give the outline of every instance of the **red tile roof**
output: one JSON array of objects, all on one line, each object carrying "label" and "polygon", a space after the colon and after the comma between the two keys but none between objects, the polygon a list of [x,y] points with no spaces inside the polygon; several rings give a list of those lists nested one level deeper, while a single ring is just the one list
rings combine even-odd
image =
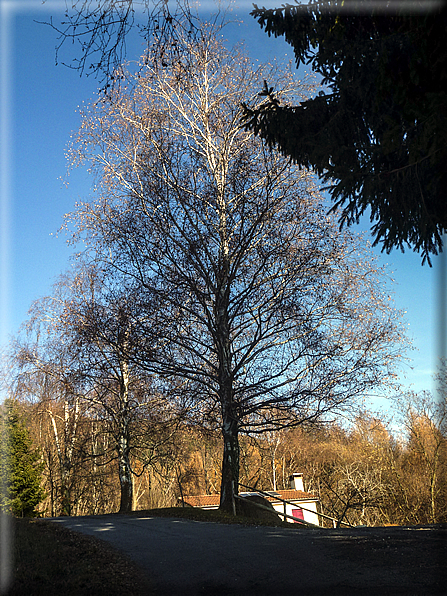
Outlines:
[{"label": "red tile roof", "polygon": [[[318,500],[318,497],[310,493],[298,490],[290,489],[286,490],[280,490],[276,491],[283,500]],[[269,497],[268,496],[268,500],[273,501],[276,499]]]},{"label": "red tile roof", "polygon": [[[218,507],[220,502],[220,494],[215,494],[212,495],[184,496],[184,502],[194,507]],[[317,497],[309,493],[298,490],[288,489],[290,490],[281,490],[275,491],[281,499],[289,501],[296,501],[318,500]],[[279,501],[273,497],[265,497],[271,502]]]},{"label": "red tile roof", "polygon": [[211,507],[213,506],[218,507],[220,503],[220,494],[213,495],[184,496],[184,502],[194,507]]}]

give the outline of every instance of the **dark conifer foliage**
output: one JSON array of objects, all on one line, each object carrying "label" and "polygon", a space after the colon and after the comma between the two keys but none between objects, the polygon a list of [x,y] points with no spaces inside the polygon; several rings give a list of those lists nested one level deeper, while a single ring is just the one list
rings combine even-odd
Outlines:
[{"label": "dark conifer foliage", "polygon": [[336,208],[341,210],[340,223],[350,225],[366,212],[370,214],[375,244],[381,243],[387,252],[394,248],[408,246],[421,253],[424,262],[442,249],[442,234],[447,228],[446,188],[447,180],[447,150],[445,141],[447,134],[447,103],[445,91],[447,84],[446,13],[441,2],[437,3],[413,3],[411,11],[400,5],[397,11],[388,3],[324,1],[307,5],[287,5],[277,9],[254,8],[252,14],[269,36],[283,36],[294,49],[297,67],[308,64],[322,79],[327,91],[297,105],[281,104],[267,82],[261,95],[266,98],[257,106],[246,106],[245,121],[247,126],[298,164],[313,169],[327,184]]},{"label": "dark conifer foliage", "polygon": [[13,400],[8,399],[2,404],[0,426],[1,434],[0,449],[0,476],[2,489],[0,505],[2,511],[10,512],[19,517],[31,517],[36,515],[36,507],[45,497],[45,493],[41,485],[43,465],[40,460],[40,454],[33,447],[28,429],[22,421],[17,407]]}]

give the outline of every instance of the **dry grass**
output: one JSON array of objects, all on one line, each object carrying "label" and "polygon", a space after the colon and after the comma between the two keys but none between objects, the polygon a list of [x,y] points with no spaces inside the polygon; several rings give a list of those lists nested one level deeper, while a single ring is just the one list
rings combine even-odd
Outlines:
[{"label": "dry grass", "polygon": [[260,526],[270,526],[292,528],[305,527],[281,521],[278,516],[278,522],[271,521],[271,517],[267,515],[265,520],[262,510],[256,518],[251,518],[239,516],[234,516],[223,512],[219,510],[205,510],[200,508],[186,507],[174,507],[170,508],[164,508],[139,511],[135,511],[128,515],[163,517],[174,517],[199,521],[229,524],[236,524]]},{"label": "dry grass", "polygon": [[124,594],[131,596],[141,596],[153,593],[144,575],[133,563],[102,541],[73,532],[56,524],[41,520],[14,519],[13,559],[13,582],[7,596],[120,596]]}]

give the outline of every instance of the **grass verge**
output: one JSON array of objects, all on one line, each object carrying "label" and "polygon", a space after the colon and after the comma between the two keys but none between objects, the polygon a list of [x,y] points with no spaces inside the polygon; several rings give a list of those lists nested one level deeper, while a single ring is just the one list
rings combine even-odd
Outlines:
[{"label": "grass verge", "polygon": [[261,511],[256,518],[251,518],[239,516],[234,516],[219,510],[207,510],[196,507],[172,507],[170,508],[164,508],[148,510],[143,510],[135,511],[129,514],[133,516],[148,517],[173,517],[192,520],[217,523],[262,526],[284,527],[289,528],[294,525],[281,521],[278,516],[278,522],[269,519],[263,519],[263,514]]},{"label": "grass verge", "polygon": [[13,562],[12,585],[6,593],[9,596],[107,596],[143,596],[153,594],[150,586],[139,568],[103,541],[74,532],[50,522],[42,520],[25,519],[13,519]]}]

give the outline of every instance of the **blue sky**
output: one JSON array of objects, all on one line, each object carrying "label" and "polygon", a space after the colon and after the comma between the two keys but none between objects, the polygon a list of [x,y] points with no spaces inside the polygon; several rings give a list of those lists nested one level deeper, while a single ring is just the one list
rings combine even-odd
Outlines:
[{"label": "blue sky", "polygon": [[[79,126],[78,106],[93,99],[98,83],[94,78],[80,77],[78,73],[55,63],[56,33],[48,27],[34,22],[48,20],[50,14],[57,18],[60,2],[41,4],[36,0],[8,2],[0,0],[1,12],[0,44],[2,77],[1,108],[1,211],[0,269],[2,292],[0,306],[0,344],[5,345],[8,337],[15,334],[23,321],[33,300],[49,294],[56,276],[67,268],[73,249],[66,245],[67,236],[55,234],[61,225],[64,213],[71,211],[76,201],[90,194],[91,181],[86,171],[77,171],[70,176],[70,183],[67,187],[62,183],[66,170],[65,149],[71,133]],[[415,390],[433,389],[432,373],[434,369],[438,340],[438,294],[439,258],[434,260],[434,268],[422,267],[420,256],[408,251],[403,254],[395,251],[390,255],[380,255],[380,262],[388,264],[396,282],[393,286],[396,307],[405,311],[409,334],[416,350],[411,353],[411,366],[402,367],[402,381]],[[245,22],[232,28],[234,39],[244,38],[251,57],[262,61],[274,56],[292,56],[291,48],[282,41],[268,38],[249,15],[251,4],[238,5],[237,16]],[[132,45],[128,59],[137,58],[138,44]],[[367,220],[358,230],[369,229]],[[380,254],[379,246],[373,252]]]}]

